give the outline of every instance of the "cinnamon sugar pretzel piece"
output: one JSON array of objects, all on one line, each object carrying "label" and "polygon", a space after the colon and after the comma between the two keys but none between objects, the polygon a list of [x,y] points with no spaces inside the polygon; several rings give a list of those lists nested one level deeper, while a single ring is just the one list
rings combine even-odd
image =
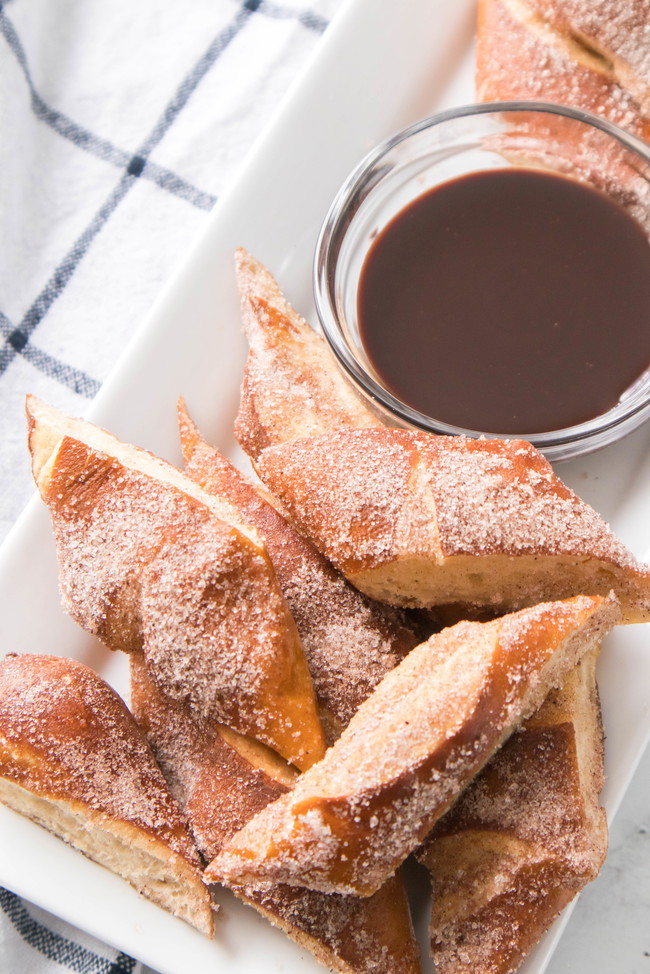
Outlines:
[{"label": "cinnamon sugar pretzel piece", "polygon": [[621,602],[625,622],[650,620],[650,570],[636,561],[595,511],[565,485],[538,451],[525,441],[440,436],[387,427],[364,407],[340,372],[328,347],[288,305],[270,274],[248,255],[238,254],[244,326],[251,347],[236,433],[261,479],[299,528],[353,585],[372,598],[402,607],[452,607],[456,614],[498,613],[582,593],[606,595],[613,588]]},{"label": "cinnamon sugar pretzel piece", "polygon": [[208,879],[259,885],[280,882],[331,892],[369,895],[376,891],[423,839],[497,749],[547,695],[620,618],[619,606],[613,598],[579,597],[564,601],[539,605],[487,623],[461,623],[430,638],[384,678],[322,760],[299,778],[293,790],[263,810],[229,841],[205,872]]},{"label": "cinnamon sugar pretzel piece", "polygon": [[242,248],[235,255],[237,279],[241,298],[242,325],[250,348],[243,380],[239,413],[236,423],[236,435],[246,453],[254,459],[268,446],[342,427],[370,427],[382,425],[337,368],[327,344],[287,302],[269,271]]},{"label": "cinnamon sugar pretzel piece", "polygon": [[420,607],[459,603],[500,612],[583,593],[605,595],[613,589],[620,600],[626,623],[650,619],[650,569],[636,561],[598,514],[563,483],[547,461],[527,442],[432,436],[421,432],[383,428],[339,431],[272,447],[262,451],[255,465],[264,483],[280,500],[298,526],[356,587],[371,597],[396,605]]},{"label": "cinnamon sugar pretzel piece", "polygon": [[[219,852],[225,842],[259,810],[292,788],[296,777],[267,749],[220,726],[198,722],[183,704],[168,700],[148,677],[145,661],[136,654],[131,659],[133,710],[150,741],[173,791],[187,816],[199,848],[208,861]],[[250,886],[232,885],[232,891],[327,967],[343,974],[418,974],[420,966],[404,888],[400,876],[395,876],[372,898],[328,895],[295,887],[277,885],[263,891]]]},{"label": "cinnamon sugar pretzel piece", "polygon": [[407,618],[407,613],[369,599],[348,583],[304,536],[300,534],[265,497],[264,493],[243,476],[228,460],[203,441],[182,402],[179,406],[179,423],[187,474],[209,494],[219,496],[237,508],[241,520],[255,528],[264,542],[286,601],[296,622],[330,739],[337,736],[375,686],[423,637],[419,621]]},{"label": "cinnamon sugar pretzel piece", "polygon": [[614,3],[609,0],[480,0],[478,10],[476,71],[477,95],[480,101],[539,100],[568,105],[606,118],[647,142],[650,138],[650,6],[646,0],[624,0]]},{"label": "cinnamon sugar pretzel piece", "polygon": [[603,782],[603,740],[596,680],[597,650],[591,650],[568,676],[560,689],[553,690],[540,709],[520,727],[433,830],[419,856],[430,871],[433,890],[431,948],[437,974],[512,974],[559,913],[600,870],[607,851],[607,822],[598,798]]},{"label": "cinnamon sugar pretzel piece", "polygon": [[140,893],[211,937],[213,926],[211,899],[201,877],[201,862],[186,821],[170,793],[148,743],[121,699],[96,673],[75,660],[42,655],[14,655],[0,660],[0,801],[44,827],[127,881]]},{"label": "cinnamon sugar pretzel piece", "polygon": [[30,426],[29,440],[35,479],[51,515],[57,547],[60,584],[65,608],[85,629],[98,635],[110,649],[144,652],[156,680],[170,696],[188,701],[199,714],[218,719],[242,732],[253,734],[301,768],[320,758],[325,748],[314,690],[295,625],[281,593],[270,562],[257,533],[239,522],[233,509],[206,494],[189,478],[149,453],[123,443],[92,424],[70,419],[30,396],[27,406]]}]

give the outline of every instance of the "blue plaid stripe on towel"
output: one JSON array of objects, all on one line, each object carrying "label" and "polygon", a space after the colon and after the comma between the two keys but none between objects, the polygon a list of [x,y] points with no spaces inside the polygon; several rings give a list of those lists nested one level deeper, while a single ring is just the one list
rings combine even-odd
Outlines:
[{"label": "blue plaid stripe on towel", "polygon": [[142,974],[143,966],[124,954],[104,946],[83,933],[73,930],[63,922],[32,905],[25,903],[11,892],[0,888],[0,915],[2,922],[0,929],[0,970],[5,974],[60,974],[65,970],[79,974]]},{"label": "blue plaid stripe on towel", "polygon": [[195,236],[220,193],[236,175],[245,154],[323,32],[339,0],[194,0],[189,4],[142,0],[137,4],[93,0],[0,0],[0,360],[0,425],[3,489],[0,495],[0,538],[4,537],[33,490],[24,443],[23,396],[29,390],[66,411],[82,413]]},{"label": "blue plaid stripe on towel", "polygon": [[[198,232],[221,191],[234,179],[249,148],[324,31],[340,0],[192,0],[191,4],[144,0],[137,3],[97,0],[0,0],[0,433],[1,443],[0,540],[4,537],[33,492],[25,439],[24,396],[29,391],[73,414],[81,415]],[[26,974],[70,970],[87,974],[141,972],[136,962],[96,943],[4,890],[0,892],[0,969],[3,974]]]}]

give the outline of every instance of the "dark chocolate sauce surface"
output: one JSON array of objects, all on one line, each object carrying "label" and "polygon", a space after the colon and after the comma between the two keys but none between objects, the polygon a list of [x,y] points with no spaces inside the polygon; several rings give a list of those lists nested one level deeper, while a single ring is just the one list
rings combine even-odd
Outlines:
[{"label": "dark chocolate sauce surface", "polygon": [[362,270],[358,296],[360,337],[370,360],[386,387],[399,399],[434,419],[472,430],[510,434],[546,432],[584,422],[608,410],[650,364],[650,244],[640,225],[607,196],[576,181],[530,169],[491,170],[455,179],[419,197],[396,216],[374,240]]}]

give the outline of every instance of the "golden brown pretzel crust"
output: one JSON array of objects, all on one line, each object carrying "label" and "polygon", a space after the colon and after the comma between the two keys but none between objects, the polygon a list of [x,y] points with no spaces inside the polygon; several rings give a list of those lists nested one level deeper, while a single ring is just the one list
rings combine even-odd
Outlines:
[{"label": "golden brown pretzel crust", "polygon": [[[150,680],[142,657],[131,657],[132,703],[137,719],[146,732],[171,787],[187,815],[198,846],[207,861],[217,854],[225,842],[259,810],[288,790],[292,780],[271,753],[231,735],[226,740],[223,727],[198,723],[183,705],[166,699]],[[395,877],[373,897],[365,899],[349,896],[329,896],[313,891],[277,885],[266,891],[232,885],[234,893],[311,952],[326,966],[344,974],[419,974],[419,963],[402,879]]]},{"label": "golden brown pretzel crust", "polygon": [[187,474],[207,492],[224,498],[239,511],[241,519],[259,532],[273,565],[278,582],[296,623],[318,698],[330,729],[330,740],[337,736],[375,686],[424,636],[415,622],[407,620],[406,613],[369,599],[349,584],[305,537],[298,532],[231,463],[203,440],[181,403],[179,421]]},{"label": "golden brown pretzel crust", "polygon": [[523,441],[475,440],[462,437],[438,437],[412,431],[384,428],[340,431],[267,448],[257,459],[257,468],[266,486],[277,495],[299,526],[354,585],[372,597],[399,605],[422,606],[461,603],[504,611],[581,593],[607,594],[612,588],[620,599],[625,621],[641,621],[650,617],[650,570],[638,564],[597,514],[562,483],[549,464],[531,445]]},{"label": "golden brown pretzel crust", "polygon": [[644,140],[649,141],[650,86],[648,25],[650,16],[647,3],[575,2],[571,0],[479,0],[476,71],[477,97],[482,101],[523,100],[543,100],[571,106],[605,117]]},{"label": "golden brown pretzel crust", "polygon": [[246,453],[253,459],[267,446],[301,437],[316,435],[334,428],[379,426],[382,422],[373,415],[338,369],[325,342],[288,303],[268,270],[244,250],[236,251],[236,270],[241,299],[242,324],[250,348],[242,385],[240,407],[235,427],[237,437]]},{"label": "golden brown pretzel crust", "polygon": [[620,618],[619,606],[613,599],[578,597],[562,602],[539,605],[488,623],[461,623],[434,636],[415,650],[382,681],[323,759],[298,780],[292,792],[263,810],[226,845],[206,871],[208,879],[255,883],[284,882],[329,892],[372,894],[422,840],[472,778],[521,721],[541,705],[544,698]]},{"label": "golden brown pretzel crust", "polygon": [[[244,326],[250,345],[249,367],[256,381],[244,383],[237,434],[262,480],[302,531],[353,585],[372,598],[398,606],[415,607],[455,606],[454,613],[469,615],[485,608],[495,613],[583,593],[606,594],[613,588],[620,599],[626,623],[650,619],[650,570],[638,564],[592,508],[567,489],[537,450],[524,441],[473,440],[388,428],[355,398],[324,342],[291,309],[268,272],[246,254],[239,253]],[[260,312],[262,298],[273,305],[273,314]]]},{"label": "golden brown pretzel crust", "polygon": [[200,859],[185,820],[168,789],[149,746],[123,702],[101,678],[81,663],[56,656],[9,656],[0,662],[0,799],[80,849],[91,858],[121,875],[142,893],[210,935],[212,931],[212,913],[209,895],[201,880]]},{"label": "golden brown pretzel crust", "polygon": [[[51,514],[57,547],[60,585],[66,610],[86,629],[98,635],[110,649],[145,652],[154,677],[170,696],[189,701],[198,714],[222,720],[244,733],[255,735],[303,768],[323,754],[324,740],[316,709],[315,695],[296,628],[279,588],[270,561],[257,535],[243,524],[220,517],[207,496],[188,478],[145,452],[126,445],[88,423],[72,421],[30,397],[28,408],[31,446],[37,483]],[[222,504],[217,512],[231,515],[230,508]]]},{"label": "golden brown pretzel crust", "polygon": [[607,823],[598,799],[603,780],[603,742],[595,674],[597,652],[592,650],[566,679],[561,689],[552,692],[537,713],[521,726],[437,825],[419,855],[431,873],[433,892],[431,943],[436,970],[443,974],[512,974],[561,910],[600,870],[607,850]]}]

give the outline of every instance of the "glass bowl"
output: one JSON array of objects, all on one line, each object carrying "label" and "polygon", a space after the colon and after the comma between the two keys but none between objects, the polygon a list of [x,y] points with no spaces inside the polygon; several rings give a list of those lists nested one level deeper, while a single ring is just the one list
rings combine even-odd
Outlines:
[{"label": "glass bowl", "polygon": [[[635,428],[650,415],[650,369],[640,375],[609,410],[583,423],[545,432],[510,432],[506,430],[470,429],[443,422],[398,399],[374,368],[361,339],[357,305],[359,277],[370,247],[383,228],[412,201],[449,180],[487,170],[522,166],[576,179],[608,195],[632,215],[650,238],[650,147],[605,120],[566,107],[538,102],[508,102],[468,106],[431,116],[403,130],[372,150],[349,176],[332,203],[319,235],[314,262],[314,288],[317,311],[325,337],[343,369],[389,424],[420,429],[440,434],[526,439],[554,462],[602,448]],[[650,362],[650,319],[648,341]],[[434,381],[436,364],[431,364]]]}]

